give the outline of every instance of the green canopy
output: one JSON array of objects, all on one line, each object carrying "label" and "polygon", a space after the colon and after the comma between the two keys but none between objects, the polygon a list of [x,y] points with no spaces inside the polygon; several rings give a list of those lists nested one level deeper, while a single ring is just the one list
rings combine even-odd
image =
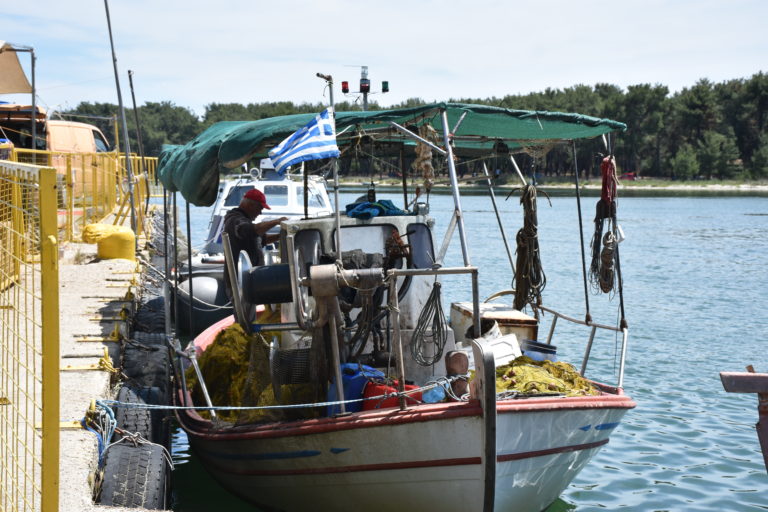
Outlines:
[{"label": "green canopy", "polygon": [[[490,152],[501,142],[511,151],[521,148],[548,147],[556,143],[576,139],[596,137],[610,132],[626,130],[626,125],[615,121],[570,113],[514,110],[482,105],[451,103],[439,103],[423,106],[391,110],[343,112],[336,112],[337,143],[342,150],[366,136],[378,141],[391,143],[391,147],[400,147],[413,142],[394,128],[391,122],[416,130],[420,125],[429,124],[440,134],[439,146],[442,146],[442,111],[446,110],[449,126],[452,131],[464,114],[453,139],[456,152]],[[164,146],[159,160],[158,171],[161,181],[169,191],[180,191],[186,200],[198,206],[209,206],[215,202],[220,172],[236,168],[254,157],[265,157],[274,146],[312,120],[316,114],[297,114],[250,121],[216,123],[184,146]]]}]

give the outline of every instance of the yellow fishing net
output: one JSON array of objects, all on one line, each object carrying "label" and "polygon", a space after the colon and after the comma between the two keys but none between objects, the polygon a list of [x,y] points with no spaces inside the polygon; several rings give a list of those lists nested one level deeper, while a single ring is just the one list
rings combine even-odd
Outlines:
[{"label": "yellow fishing net", "polygon": [[[267,332],[247,335],[237,323],[218,333],[214,342],[207,348],[198,361],[213,406],[237,406],[254,407],[310,403],[314,402],[314,388],[309,384],[283,384],[280,388],[280,401],[275,398],[270,369],[268,340],[274,333]],[[280,409],[217,411],[217,419],[232,423],[243,424],[318,417],[319,408],[295,408],[291,409]],[[196,404],[206,404],[193,367],[186,370],[187,383]],[[268,312],[257,319],[261,323],[273,323],[276,316]],[[210,419],[208,411],[203,411],[201,415]],[[279,322],[279,311],[276,317]]]},{"label": "yellow fishing net", "polygon": [[496,389],[497,393],[512,391],[525,394],[538,393],[561,393],[567,396],[575,396],[598,395],[599,391],[586,379],[581,376],[572,365],[564,362],[536,361],[526,356],[520,356],[509,363],[496,368]]}]

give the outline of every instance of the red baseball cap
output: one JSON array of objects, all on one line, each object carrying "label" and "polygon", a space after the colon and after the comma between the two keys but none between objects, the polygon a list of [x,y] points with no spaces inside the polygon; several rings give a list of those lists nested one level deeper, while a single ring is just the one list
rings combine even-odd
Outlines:
[{"label": "red baseball cap", "polygon": [[261,204],[264,209],[271,209],[267,203],[266,198],[263,192],[255,188],[248,191],[243,197],[255,201]]}]

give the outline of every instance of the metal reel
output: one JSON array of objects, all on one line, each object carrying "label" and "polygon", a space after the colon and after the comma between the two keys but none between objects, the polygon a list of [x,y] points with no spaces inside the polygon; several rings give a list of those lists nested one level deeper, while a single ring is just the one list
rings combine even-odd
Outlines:
[{"label": "metal reel", "polygon": [[237,267],[237,293],[241,303],[242,317],[237,319],[246,332],[250,332],[250,327],[254,320],[255,311],[256,305],[248,301],[247,295],[245,292],[245,288],[248,282],[247,278],[253,266],[246,251],[241,251],[238,258]]}]

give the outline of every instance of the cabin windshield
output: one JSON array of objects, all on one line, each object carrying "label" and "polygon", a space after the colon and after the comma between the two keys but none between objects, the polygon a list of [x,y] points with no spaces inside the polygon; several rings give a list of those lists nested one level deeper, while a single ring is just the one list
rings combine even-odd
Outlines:
[{"label": "cabin windshield", "polygon": [[288,187],[284,185],[266,185],[263,191],[266,197],[267,203],[271,206],[287,206],[289,202],[288,193]]},{"label": "cabin windshield", "polygon": [[247,191],[248,191],[254,188],[252,185],[244,185],[246,184],[233,187],[225,199],[224,207],[235,207],[239,205]]},{"label": "cabin windshield", "polygon": [[[320,194],[316,189],[309,187],[308,206],[311,207],[323,208],[327,207],[323,198]],[[297,195],[297,200],[299,204],[303,205],[303,187],[296,187]]]}]

